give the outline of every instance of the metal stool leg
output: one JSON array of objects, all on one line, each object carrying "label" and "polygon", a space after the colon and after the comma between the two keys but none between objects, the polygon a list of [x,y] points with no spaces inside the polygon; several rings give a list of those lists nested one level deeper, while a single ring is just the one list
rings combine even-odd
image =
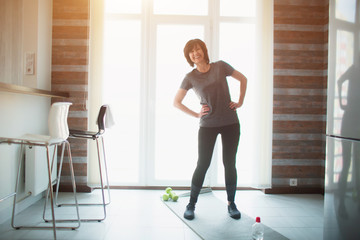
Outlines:
[{"label": "metal stool leg", "polygon": [[51,171],[52,167],[50,161],[50,157],[49,148],[47,145],[46,149],[47,153],[47,161],[48,169],[49,187],[50,191],[51,207],[52,216],[53,224],[54,239],[56,239],[56,222],[55,218],[54,201],[53,197],[52,180],[52,176]]},{"label": "metal stool leg", "polygon": [[77,214],[78,227],[80,227],[80,221],[79,206],[77,199],[76,193],[76,189],[75,178],[73,165],[71,153],[70,144],[71,143],[67,142],[68,150],[69,161],[70,167],[71,177],[72,181],[73,193],[75,201],[76,208]]},{"label": "metal stool leg", "polygon": [[110,204],[111,200],[110,193],[110,186],[109,182],[107,166],[106,155],[104,140],[105,139],[101,136],[102,145],[103,153],[104,164],[106,180],[107,184],[108,196],[108,203],[107,201],[106,205]]},{"label": "metal stool leg", "polygon": [[[17,201],[16,194],[14,198],[13,209],[12,218],[12,222],[11,224],[13,228],[18,229],[24,228],[27,229],[52,229],[53,231],[54,239],[56,239],[56,232],[55,215],[53,203],[53,199],[51,199],[52,205],[52,211],[53,225],[52,227],[32,226],[19,226],[15,225],[15,221],[16,203],[16,199]],[[20,176],[20,174],[22,163],[22,157],[24,153],[24,147],[25,143],[24,142],[21,146],[20,154],[19,159],[19,166],[18,173],[15,190],[17,193],[18,189]],[[49,182],[49,186],[51,186],[51,168],[49,152],[48,146],[46,146],[47,161],[48,173]],[[53,198],[52,191],[50,193],[50,197]]]},{"label": "metal stool leg", "polygon": [[[46,208],[49,196],[50,188],[48,187],[46,194],[44,206],[43,213],[43,217],[44,221],[47,221],[45,217]],[[54,150],[52,162],[52,166],[51,171],[53,171],[53,167],[55,163],[54,163],[56,151],[58,147],[57,145],[56,145]],[[63,142],[62,147],[62,149],[60,161],[62,163],[64,155],[65,146]],[[55,206],[57,206],[56,201],[57,201],[57,197],[58,195],[56,190],[55,201]],[[60,168],[59,174],[61,174],[61,170]],[[55,181],[56,184],[58,178]]]},{"label": "metal stool leg", "polygon": [[25,148],[23,144],[21,144],[20,147],[20,154],[18,162],[18,169],[16,181],[15,188],[15,193],[13,201],[13,205],[12,216],[11,226],[15,229],[20,229],[20,227],[15,225],[15,217],[16,207],[17,195],[19,184],[20,174],[22,163],[22,157],[24,153],[24,148]]},{"label": "metal stool leg", "polygon": [[[83,218],[80,220],[85,222],[90,221],[97,221],[99,222],[105,220],[107,215],[106,211],[106,207],[110,202],[110,190],[108,177],[106,161],[105,151],[103,138],[101,136],[102,145],[103,149],[104,163],[107,185],[109,201],[107,202],[106,203],[105,195],[103,177],[101,160],[100,147],[99,143],[98,138],[94,139],[96,140],[98,157],[99,170],[100,180],[102,199],[102,203],[80,203],[77,205],[82,206],[95,206],[99,205],[102,206],[103,210],[103,217],[101,218]],[[58,181],[56,193],[56,205],[60,207],[61,206],[72,206],[75,204],[62,203],[58,203],[57,201],[58,191],[60,183],[61,174],[62,166],[63,162],[61,161],[60,163]]]},{"label": "metal stool leg", "polygon": [[58,197],[59,187],[61,180],[61,176],[62,168],[63,164],[64,154],[65,147],[63,145],[62,150],[60,161],[58,172],[58,175],[56,181],[56,185],[57,183],[56,189],[55,202],[56,206],[61,207],[61,204],[58,204]]},{"label": "metal stool leg", "polygon": [[[70,146],[69,142],[65,142],[67,143],[63,143],[61,158],[61,165],[63,162],[63,160],[65,145],[67,145],[67,150],[69,158],[69,166],[70,170],[73,193],[75,204],[71,204],[76,207],[77,218],[75,219],[61,219],[55,221],[59,222],[78,222],[77,226],[67,227],[61,227],[63,228],[70,229],[74,230],[80,227],[80,217],[79,210],[78,206],[79,206],[77,199],[76,192],[76,188],[74,172],[73,166],[71,153]],[[44,211],[43,217],[46,222],[52,221],[45,218],[45,214],[46,204],[48,202],[45,202]],[[51,188],[50,191],[51,193],[52,188],[52,186],[48,188]],[[61,172],[58,173],[61,174]]]},{"label": "metal stool leg", "polygon": [[102,195],[103,205],[104,215],[103,219],[99,219],[99,221],[104,220],[106,217],[106,208],[104,192],[103,178],[102,174],[102,170],[100,154],[99,144],[98,139],[96,139],[98,155],[98,161],[99,167],[100,179]]}]

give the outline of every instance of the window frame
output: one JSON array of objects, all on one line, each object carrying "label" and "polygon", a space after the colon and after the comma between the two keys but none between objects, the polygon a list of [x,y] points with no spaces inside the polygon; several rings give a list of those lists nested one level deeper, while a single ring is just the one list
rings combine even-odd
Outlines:
[{"label": "window frame", "polygon": [[[156,82],[156,27],[160,24],[198,24],[200,21],[205,27],[205,40],[207,44],[211,61],[215,61],[219,59],[219,38],[220,24],[224,22],[247,23],[252,23],[256,24],[256,35],[260,31],[259,22],[259,15],[262,10],[260,6],[261,0],[257,0],[256,16],[252,17],[238,17],[220,16],[220,0],[208,0],[208,16],[168,15],[153,14],[153,0],[142,0],[141,14],[125,14],[121,13],[117,14],[112,13],[110,14],[103,13],[105,19],[136,19],[141,21],[141,54],[142,54],[140,66],[141,71],[140,80],[141,87],[140,91],[141,101],[140,111],[144,114],[140,122],[140,144],[139,149],[140,153],[139,158],[139,180],[136,184],[123,183],[125,185],[146,186],[160,186],[169,185],[168,181],[155,180],[154,173],[155,175],[155,148],[154,144],[155,136],[154,128],[155,124],[155,103],[154,105]],[[215,186],[219,185],[216,172],[218,161],[214,159],[207,175],[211,180],[206,179],[204,184],[209,184]],[[188,185],[188,182],[178,182],[173,185]],[[124,185],[119,183],[118,185]]]}]

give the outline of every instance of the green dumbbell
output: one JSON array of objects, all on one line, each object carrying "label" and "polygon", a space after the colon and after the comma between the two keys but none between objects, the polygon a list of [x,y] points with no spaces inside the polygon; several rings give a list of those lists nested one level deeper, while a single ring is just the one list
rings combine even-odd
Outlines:
[{"label": "green dumbbell", "polygon": [[162,197],[163,201],[168,201],[170,197],[169,194],[165,193],[165,195],[164,193]]},{"label": "green dumbbell", "polygon": [[166,190],[166,192],[173,201],[177,201],[178,199],[178,197],[175,192],[172,191],[172,188],[168,187],[169,188],[166,188],[165,192]]}]

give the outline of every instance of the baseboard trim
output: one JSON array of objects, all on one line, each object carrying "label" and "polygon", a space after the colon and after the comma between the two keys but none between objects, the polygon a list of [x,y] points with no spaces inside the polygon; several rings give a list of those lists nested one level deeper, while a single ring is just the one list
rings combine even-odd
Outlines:
[{"label": "baseboard trim", "polygon": [[274,188],[266,189],[261,190],[266,194],[320,194],[324,195],[324,189],[322,188],[315,188],[297,187],[272,187]]},{"label": "baseboard trim", "polygon": [[[261,191],[265,194],[320,194],[324,195],[324,188],[295,187],[275,187],[267,189],[259,189],[247,187],[238,187],[237,190],[256,190]],[[110,186],[110,189],[139,190],[164,190],[167,186]],[[77,185],[76,188],[77,192],[83,192],[87,193],[91,192],[95,189],[99,189],[99,187],[92,187],[85,185]],[[63,184],[64,185],[60,185],[59,190],[61,192],[72,192],[72,186]],[[171,189],[178,190],[190,190],[190,186],[176,186]],[[211,187],[211,189],[216,190],[226,190],[226,187]],[[207,185],[203,188],[208,187]]]},{"label": "baseboard trim", "polygon": [[[168,186],[110,186],[110,189],[126,189],[145,190],[163,190],[167,188],[168,187],[170,187],[175,190],[190,190],[190,187],[188,186],[174,186],[176,187]],[[226,188],[224,187],[215,187],[203,186],[203,188],[210,188],[213,190],[226,190]],[[237,190],[258,190],[260,189],[251,188],[245,187],[247,188],[242,187],[238,187]],[[97,189],[96,187],[95,189]]]}]

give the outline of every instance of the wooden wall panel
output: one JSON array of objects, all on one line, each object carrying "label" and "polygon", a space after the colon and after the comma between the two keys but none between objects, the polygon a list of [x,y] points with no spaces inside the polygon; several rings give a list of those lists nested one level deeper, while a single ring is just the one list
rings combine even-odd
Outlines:
[{"label": "wooden wall panel", "polygon": [[23,84],[22,67],[22,49],[18,46],[22,46],[23,32],[22,34],[23,24],[23,14],[22,12],[23,4],[21,0],[14,0],[10,1],[1,1],[0,12],[0,82],[11,84],[21,85]]},{"label": "wooden wall panel", "polygon": [[[68,123],[70,128],[87,130],[88,126],[88,111],[87,107],[88,91],[89,40],[89,32],[90,0],[53,0],[53,30],[52,35],[53,39],[52,46],[52,91],[64,91],[69,92],[70,98],[65,100],[74,103],[70,108]],[[77,185],[82,187],[78,188],[86,191],[87,181],[87,142],[83,140],[79,140],[69,139],[71,146]],[[64,168],[62,174],[62,185],[70,182],[69,172],[67,164],[64,164]],[[58,99],[54,98],[53,101],[62,101],[65,99]]]},{"label": "wooden wall panel", "polygon": [[328,9],[328,0],[274,0],[274,85],[273,152],[272,183],[273,189],[289,188],[289,178],[298,178],[298,188],[304,189],[308,188],[317,189],[323,189],[325,153],[326,109],[327,55]]}]

